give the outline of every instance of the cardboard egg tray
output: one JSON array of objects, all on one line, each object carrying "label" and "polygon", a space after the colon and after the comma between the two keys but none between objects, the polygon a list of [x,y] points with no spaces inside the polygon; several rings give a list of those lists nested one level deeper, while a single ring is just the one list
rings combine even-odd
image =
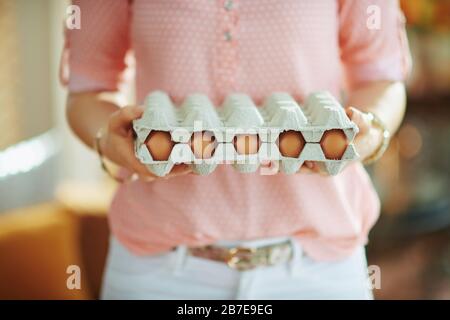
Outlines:
[{"label": "cardboard egg tray", "polygon": [[[176,163],[184,163],[192,165],[193,171],[202,175],[209,174],[220,164],[232,164],[239,172],[255,172],[263,161],[278,161],[281,171],[288,174],[296,173],[306,160],[317,161],[323,170],[332,175],[336,175],[350,161],[357,159],[358,155],[353,145],[354,138],[358,131],[357,126],[349,120],[343,108],[333,96],[327,92],[317,92],[310,95],[301,107],[288,93],[274,93],[267,98],[261,107],[257,107],[249,96],[242,94],[230,94],[220,108],[216,108],[206,95],[198,94],[189,95],[179,107],[175,106],[165,92],[155,91],[148,95],[145,102],[145,110],[143,116],[132,123],[136,134],[135,147],[136,156],[156,176],[165,176]],[[154,161],[145,143],[152,130],[170,132],[171,138],[175,143],[167,161]],[[343,131],[348,141],[348,146],[340,159],[326,159],[320,143],[325,132],[334,129],[339,129]],[[300,131],[306,143],[297,158],[283,157],[279,152],[278,139],[280,133],[290,130]],[[199,159],[195,157],[190,145],[191,138],[194,132],[211,131],[215,138],[216,147],[211,157],[207,159]],[[244,134],[254,134],[259,136],[259,148],[256,154],[239,154],[236,150],[233,142],[236,136]]]}]

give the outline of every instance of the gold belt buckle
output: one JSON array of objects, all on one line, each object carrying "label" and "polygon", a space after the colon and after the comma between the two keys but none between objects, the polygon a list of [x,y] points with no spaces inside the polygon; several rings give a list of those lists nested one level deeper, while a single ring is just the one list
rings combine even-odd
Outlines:
[{"label": "gold belt buckle", "polygon": [[254,255],[257,249],[253,248],[250,248],[237,247],[229,249],[229,253],[228,258],[226,261],[227,265],[232,268],[241,271],[252,269],[256,266],[254,259]]}]

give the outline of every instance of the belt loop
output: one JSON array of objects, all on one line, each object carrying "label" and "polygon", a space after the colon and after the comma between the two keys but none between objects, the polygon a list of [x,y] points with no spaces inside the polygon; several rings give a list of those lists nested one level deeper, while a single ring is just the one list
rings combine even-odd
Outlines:
[{"label": "belt loop", "polygon": [[292,277],[294,277],[298,276],[301,270],[301,263],[303,255],[303,250],[299,243],[297,239],[296,239],[292,237],[290,239],[291,245],[293,249],[293,255],[291,260],[288,265],[289,272]]},{"label": "belt loop", "polygon": [[177,245],[172,261],[172,270],[175,276],[176,275],[180,275],[183,268],[184,267],[188,252],[187,251],[187,247],[184,245],[179,245],[178,247]]}]

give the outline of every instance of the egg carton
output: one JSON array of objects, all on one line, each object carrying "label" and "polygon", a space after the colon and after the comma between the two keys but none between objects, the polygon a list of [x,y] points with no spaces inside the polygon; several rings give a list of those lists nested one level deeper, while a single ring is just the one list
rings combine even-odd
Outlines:
[{"label": "egg carton", "polygon": [[[352,143],[358,129],[356,125],[348,119],[343,108],[329,92],[317,92],[310,95],[302,107],[288,93],[274,93],[267,98],[261,107],[257,107],[249,96],[237,93],[228,95],[220,108],[216,108],[206,95],[198,94],[189,95],[179,107],[175,106],[167,94],[161,91],[155,91],[146,97],[144,114],[141,118],[133,121],[133,127],[136,134],[135,147],[136,156],[153,173],[158,176],[165,176],[176,163],[186,163],[192,165],[193,171],[202,175],[209,174],[220,164],[226,163],[231,164],[240,172],[255,172],[263,161],[279,161],[281,170],[288,174],[296,173],[305,161],[317,161],[324,171],[332,175],[339,173],[347,162],[357,159],[358,155]],[[152,130],[169,132],[172,140],[175,144],[167,161],[157,161],[153,159],[145,143]],[[338,129],[343,131],[349,143],[341,159],[326,159],[320,144],[325,132],[334,129]],[[289,130],[301,132],[306,144],[297,158],[283,157],[280,152],[277,143],[280,134]],[[215,138],[216,149],[210,159],[196,159],[189,143],[193,134],[205,131],[211,132]],[[234,140],[238,135],[254,135],[258,137],[259,148],[255,154],[240,154],[236,151]]]},{"label": "egg carton", "polygon": [[[331,175],[337,175],[349,161],[356,160],[359,156],[356,151],[353,144],[354,138],[358,132],[358,128],[347,116],[344,109],[334,97],[328,92],[323,91],[310,94],[307,99],[305,104],[301,106],[297,103],[293,97],[286,93],[274,93],[266,99],[261,110],[265,118],[264,132],[260,136],[262,141],[269,144],[262,145],[270,148],[270,153],[274,156],[268,160],[281,160],[281,170],[286,173],[291,174],[297,172],[305,161],[316,161],[321,169]],[[333,129],[342,130],[346,137],[349,143],[345,151],[340,159],[327,159],[320,144],[324,136],[325,132]],[[276,144],[281,132],[289,130],[300,131],[306,143],[300,154],[297,158],[282,157]],[[267,151],[262,153],[269,154]]]}]

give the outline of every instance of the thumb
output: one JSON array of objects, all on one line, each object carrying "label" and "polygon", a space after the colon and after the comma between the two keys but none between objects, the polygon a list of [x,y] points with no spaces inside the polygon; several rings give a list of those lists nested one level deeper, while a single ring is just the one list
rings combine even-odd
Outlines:
[{"label": "thumb", "polygon": [[122,108],[111,115],[109,126],[110,129],[116,132],[120,132],[126,135],[130,126],[132,121],[141,117],[143,113],[143,107],[139,106],[129,106]]},{"label": "thumb", "polygon": [[346,113],[347,115],[350,119],[352,121],[357,125],[359,130],[359,134],[364,134],[368,132],[370,128],[370,124],[369,121],[363,112],[353,107],[350,107],[346,108]]}]

